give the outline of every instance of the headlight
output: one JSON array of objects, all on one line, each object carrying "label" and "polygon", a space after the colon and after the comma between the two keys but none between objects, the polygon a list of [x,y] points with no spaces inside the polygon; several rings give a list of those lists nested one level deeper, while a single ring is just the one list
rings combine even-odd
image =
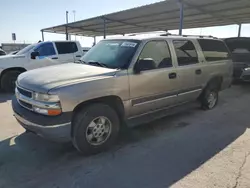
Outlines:
[{"label": "headlight", "polygon": [[248,67],[243,69],[246,71],[249,71],[250,69],[250,67]]},{"label": "headlight", "polygon": [[34,100],[48,102],[59,102],[59,97],[56,95],[51,95],[39,93],[34,93]]},{"label": "headlight", "polygon": [[34,102],[33,105],[33,110],[38,113],[41,114],[45,115],[54,116],[58,115],[62,113],[60,102],[58,95],[53,95],[38,93],[34,93],[33,96],[33,100],[38,102]]}]

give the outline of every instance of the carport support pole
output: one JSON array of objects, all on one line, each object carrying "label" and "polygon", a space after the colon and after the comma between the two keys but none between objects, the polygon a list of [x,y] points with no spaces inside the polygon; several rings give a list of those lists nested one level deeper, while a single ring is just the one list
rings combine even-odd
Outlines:
[{"label": "carport support pole", "polygon": [[94,45],[96,45],[96,36],[94,36]]},{"label": "carport support pole", "polygon": [[106,38],[106,20],[107,19],[103,18],[103,36],[105,40]]},{"label": "carport support pole", "polygon": [[183,5],[182,0],[179,0],[180,12],[180,16],[179,31],[179,35],[182,35],[183,25],[183,21],[184,9]]},{"label": "carport support pole", "polygon": [[238,37],[242,36],[241,35],[241,32],[242,24],[239,24],[238,33]]},{"label": "carport support pole", "polygon": [[66,40],[70,39],[69,38],[68,33],[68,11],[66,11],[66,29],[65,27],[66,31],[65,34],[66,32]]},{"label": "carport support pole", "polygon": [[42,41],[44,41],[44,32],[45,31],[41,30],[42,37]]}]

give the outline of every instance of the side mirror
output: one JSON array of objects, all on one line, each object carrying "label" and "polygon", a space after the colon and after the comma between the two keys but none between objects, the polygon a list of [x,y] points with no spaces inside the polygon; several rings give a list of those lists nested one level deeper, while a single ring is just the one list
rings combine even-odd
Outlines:
[{"label": "side mirror", "polygon": [[151,70],[156,68],[156,66],[154,60],[151,58],[145,58],[143,59],[139,59],[135,65],[134,67],[134,71],[137,75],[138,74],[142,71]]},{"label": "side mirror", "polygon": [[39,52],[32,52],[31,55],[31,59],[36,59],[36,57],[40,55]]}]

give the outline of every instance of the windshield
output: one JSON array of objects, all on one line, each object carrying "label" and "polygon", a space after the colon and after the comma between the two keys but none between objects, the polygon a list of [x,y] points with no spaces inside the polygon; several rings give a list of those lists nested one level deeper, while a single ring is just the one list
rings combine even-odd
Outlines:
[{"label": "windshield", "polygon": [[25,54],[31,50],[35,48],[34,47],[37,45],[35,44],[31,44],[33,45],[29,45],[18,52],[16,55],[21,55]]},{"label": "windshield", "polygon": [[81,59],[83,61],[88,64],[88,63],[91,64],[91,62],[95,62],[101,64],[106,67],[111,68],[118,68],[122,69],[127,68],[129,64],[139,45],[140,41],[136,40],[103,40],[105,41],[101,41],[88,51]]}]

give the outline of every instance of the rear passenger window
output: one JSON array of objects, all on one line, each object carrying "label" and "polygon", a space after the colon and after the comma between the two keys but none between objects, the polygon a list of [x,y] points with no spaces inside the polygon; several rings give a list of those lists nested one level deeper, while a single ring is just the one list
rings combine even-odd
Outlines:
[{"label": "rear passenger window", "polygon": [[218,40],[200,39],[198,41],[200,45],[206,60],[207,61],[215,61],[226,60],[230,58],[230,54],[224,42]]},{"label": "rear passenger window", "polygon": [[78,51],[76,43],[72,42],[56,42],[55,45],[56,43],[56,47],[58,51],[58,54],[64,54],[73,53]]},{"label": "rear passenger window", "polygon": [[191,41],[185,40],[180,40],[178,41],[173,41],[173,44],[175,48],[178,64],[180,66],[184,66],[198,63],[198,57],[197,52],[194,45]]},{"label": "rear passenger window", "polygon": [[172,67],[172,61],[170,53],[169,47],[166,41],[149,41],[144,47],[139,57],[140,60],[145,59],[152,59],[154,63],[154,65],[152,65],[150,69],[154,69],[163,68]]}]

